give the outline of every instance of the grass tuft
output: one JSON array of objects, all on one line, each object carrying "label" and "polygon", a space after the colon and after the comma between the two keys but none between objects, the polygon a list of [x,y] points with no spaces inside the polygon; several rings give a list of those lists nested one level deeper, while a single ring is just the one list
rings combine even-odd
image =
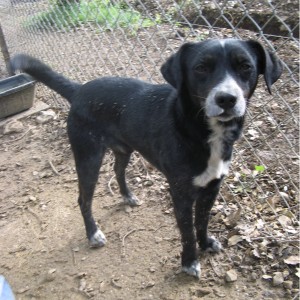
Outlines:
[{"label": "grass tuft", "polygon": [[126,6],[122,5],[122,2],[118,3],[112,3],[108,0],[84,0],[77,3],[70,3],[63,5],[59,5],[55,3],[51,5],[49,10],[38,14],[30,18],[25,25],[41,29],[47,29],[51,28],[58,29],[68,29],[76,27],[82,24],[91,23],[95,23],[108,30],[112,30],[116,28],[126,28],[132,31],[136,31],[140,28],[152,27],[156,22],[148,18],[143,17],[140,12]]}]

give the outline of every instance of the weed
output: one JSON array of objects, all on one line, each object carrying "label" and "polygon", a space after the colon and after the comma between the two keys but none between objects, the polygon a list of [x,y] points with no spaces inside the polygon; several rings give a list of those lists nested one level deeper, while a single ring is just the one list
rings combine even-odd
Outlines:
[{"label": "weed", "polygon": [[144,28],[149,27],[154,25],[156,22],[148,18],[144,18],[139,12],[121,3],[112,3],[108,0],[84,0],[77,3],[68,3],[64,5],[58,5],[56,2],[51,4],[49,10],[38,14],[28,20],[25,24],[25,26],[33,26],[40,29],[52,28],[57,29],[66,29],[79,26],[80,24],[93,23],[97,24],[106,29],[110,30],[121,27],[123,28],[127,28],[132,31],[137,31],[140,27]]}]

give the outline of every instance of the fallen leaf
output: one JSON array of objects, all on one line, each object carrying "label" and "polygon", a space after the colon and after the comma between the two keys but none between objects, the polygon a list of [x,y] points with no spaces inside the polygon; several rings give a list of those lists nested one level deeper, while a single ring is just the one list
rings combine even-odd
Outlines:
[{"label": "fallen leaf", "polygon": [[282,216],[279,216],[278,221],[283,227],[286,227],[291,225],[292,224],[292,220],[288,217],[284,215],[280,215]]},{"label": "fallen leaf", "polygon": [[252,250],[253,257],[254,255],[256,258],[260,258],[260,254],[258,250],[259,249],[254,248],[256,249]]},{"label": "fallen leaf", "polygon": [[276,206],[280,201],[280,197],[277,195],[273,196],[271,199],[267,199],[268,204],[269,204],[273,209],[277,207]]},{"label": "fallen leaf", "polygon": [[239,235],[235,235],[231,237],[228,239],[228,245],[229,247],[235,245],[240,242],[243,241],[243,237]]},{"label": "fallen leaf", "polygon": [[300,256],[291,256],[286,259],[284,259],[284,262],[289,265],[295,265],[300,264]]},{"label": "fallen leaf", "polygon": [[257,131],[253,129],[249,129],[248,132],[253,138],[258,138],[259,136],[258,132]]},{"label": "fallen leaf", "polygon": [[285,200],[289,200],[289,195],[287,193],[283,192],[279,192],[280,196]]},{"label": "fallen leaf", "polygon": [[257,229],[263,229],[265,225],[264,221],[260,219],[259,219],[256,224]]},{"label": "fallen leaf", "polygon": [[242,209],[240,206],[237,211],[235,211],[228,216],[224,221],[225,225],[230,228],[232,228],[236,226],[238,221],[239,221],[241,217]]},{"label": "fallen leaf", "polygon": [[276,272],[275,274],[274,272],[273,282],[273,286],[277,286],[280,285],[284,282],[283,274],[280,272]]}]

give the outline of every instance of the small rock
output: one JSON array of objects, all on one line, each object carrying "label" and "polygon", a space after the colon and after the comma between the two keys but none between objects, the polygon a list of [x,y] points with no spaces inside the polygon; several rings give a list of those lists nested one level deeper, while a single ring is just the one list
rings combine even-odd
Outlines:
[{"label": "small rock", "polygon": [[210,294],[213,291],[209,288],[191,288],[190,290],[191,294],[197,297],[198,298],[200,298]]},{"label": "small rock", "polygon": [[48,110],[46,111],[42,111],[40,115],[36,118],[37,123],[42,124],[44,124],[56,118],[56,113],[52,110]]},{"label": "small rock", "polygon": [[153,181],[151,180],[147,180],[144,182],[144,186],[152,186],[153,185]]},{"label": "small rock", "polygon": [[284,281],[283,284],[284,288],[288,289],[286,290],[291,290],[293,286],[293,282],[291,281]]},{"label": "small rock", "polygon": [[80,278],[79,279],[86,277],[87,273],[85,272],[81,272],[77,274],[76,273],[76,278]]},{"label": "small rock", "polygon": [[99,289],[100,293],[105,293],[107,289],[107,285],[103,280],[100,284],[100,285]]},{"label": "small rock", "polygon": [[139,177],[136,177],[135,179],[137,183],[139,183],[143,180]]},{"label": "small rock", "polygon": [[225,298],[226,296],[226,295],[219,291],[220,290],[214,289],[213,290],[214,294],[218,297],[221,298]]},{"label": "small rock", "polygon": [[41,172],[40,174],[39,172],[39,177],[42,178],[47,178],[52,176],[52,172]]},{"label": "small rock", "polygon": [[33,196],[29,196],[28,199],[28,201],[36,202],[37,200],[37,198]]},{"label": "small rock", "polygon": [[85,278],[81,278],[79,284],[79,291],[84,291],[86,288],[87,284]]},{"label": "small rock", "polygon": [[287,270],[285,270],[284,269],[283,274],[284,279],[286,279],[290,274],[291,273]]},{"label": "small rock", "polygon": [[150,267],[149,270],[152,274],[153,273],[156,271],[155,267]]},{"label": "small rock", "polygon": [[155,239],[155,241],[157,244],[162,242],[164,240],[160,237],[157,236],[153,239]]},{"label": "small rock", "polygon": [[273,278],[273,286],[277,286],[283,283],[284,282],[284,278],[282,273],[280,272],[276,272],[274,277]]},{"label": "small rock", "polygon": [[225,275],[225,278],[226,282],[235,282],[237,279],[237,274],[235,270],[234,269],[230,269],[232,270],[227,271]]},{"label": "small rock", "polygon": [[256,281],[258,279],[258,275],[256,273],[252,272],[250,276],[251,281]]},{"label": "small rock", "polygon": [[126,213],[128,213],[132,212],[133,209],[128,205],[126,205],[124,210],[125,210]]},{"label": "small rock", "polygon": [[233,255],[232,259],[233,263],[237,266],[241,266],[240,265],[242,261],[242,257],[238,255]]},{"label": "small rock", "polygon": [[262,296],[265,297],[261,299],[276,299],[276,296],[274,292],[269,290],[265,290],[267,291],[263,291],[262,294]]},{"label": "small rock", "polygon": [[40,207],[42,211],[43,209],[43,211],[47,209],[47,206],[44,204],[43,203]]},{"label": "small rock", "polygon": [[145,288],[149,288],[154,286],[155,284],[155,282],[154,281],[150,281],[146,284]]},{"label": "small rock", "polygon": [[5,125],[3,133],[4,134],[19,133],[23,131],[24,130],[24,126],[23,125],[20,121],[14,120],[10,122]]}]

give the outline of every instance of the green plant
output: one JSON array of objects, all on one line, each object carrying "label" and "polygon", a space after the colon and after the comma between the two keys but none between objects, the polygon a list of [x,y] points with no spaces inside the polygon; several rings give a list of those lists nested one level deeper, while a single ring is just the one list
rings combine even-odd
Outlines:
[{"label": "green plant", "polygon": [[134,31],[138,30],[138,28],[143,27],[143,28],[153,26],[155,22],[148,18],[144,18],[139,12],[121,3],[114,4],[107,0],[92,0],[86,1],[67,3],[63,5],[56,2],[52,3],[49,10],[45,12],[37,14],[37,15],[29,19],[26,24],[28,26],[33,26],[39,28],[50,28],[48,27],[59,29],[64,28],[66,29],[78,26],[79,24],[94,23],[100,25],[106,29],[112,29],[120,27],[127,28]]},{"label": "green plant", "polygon": [[259,172],[260,173],[264,172],[265,170],[265,166],[261,165],[255,165],[255,171]]}]

